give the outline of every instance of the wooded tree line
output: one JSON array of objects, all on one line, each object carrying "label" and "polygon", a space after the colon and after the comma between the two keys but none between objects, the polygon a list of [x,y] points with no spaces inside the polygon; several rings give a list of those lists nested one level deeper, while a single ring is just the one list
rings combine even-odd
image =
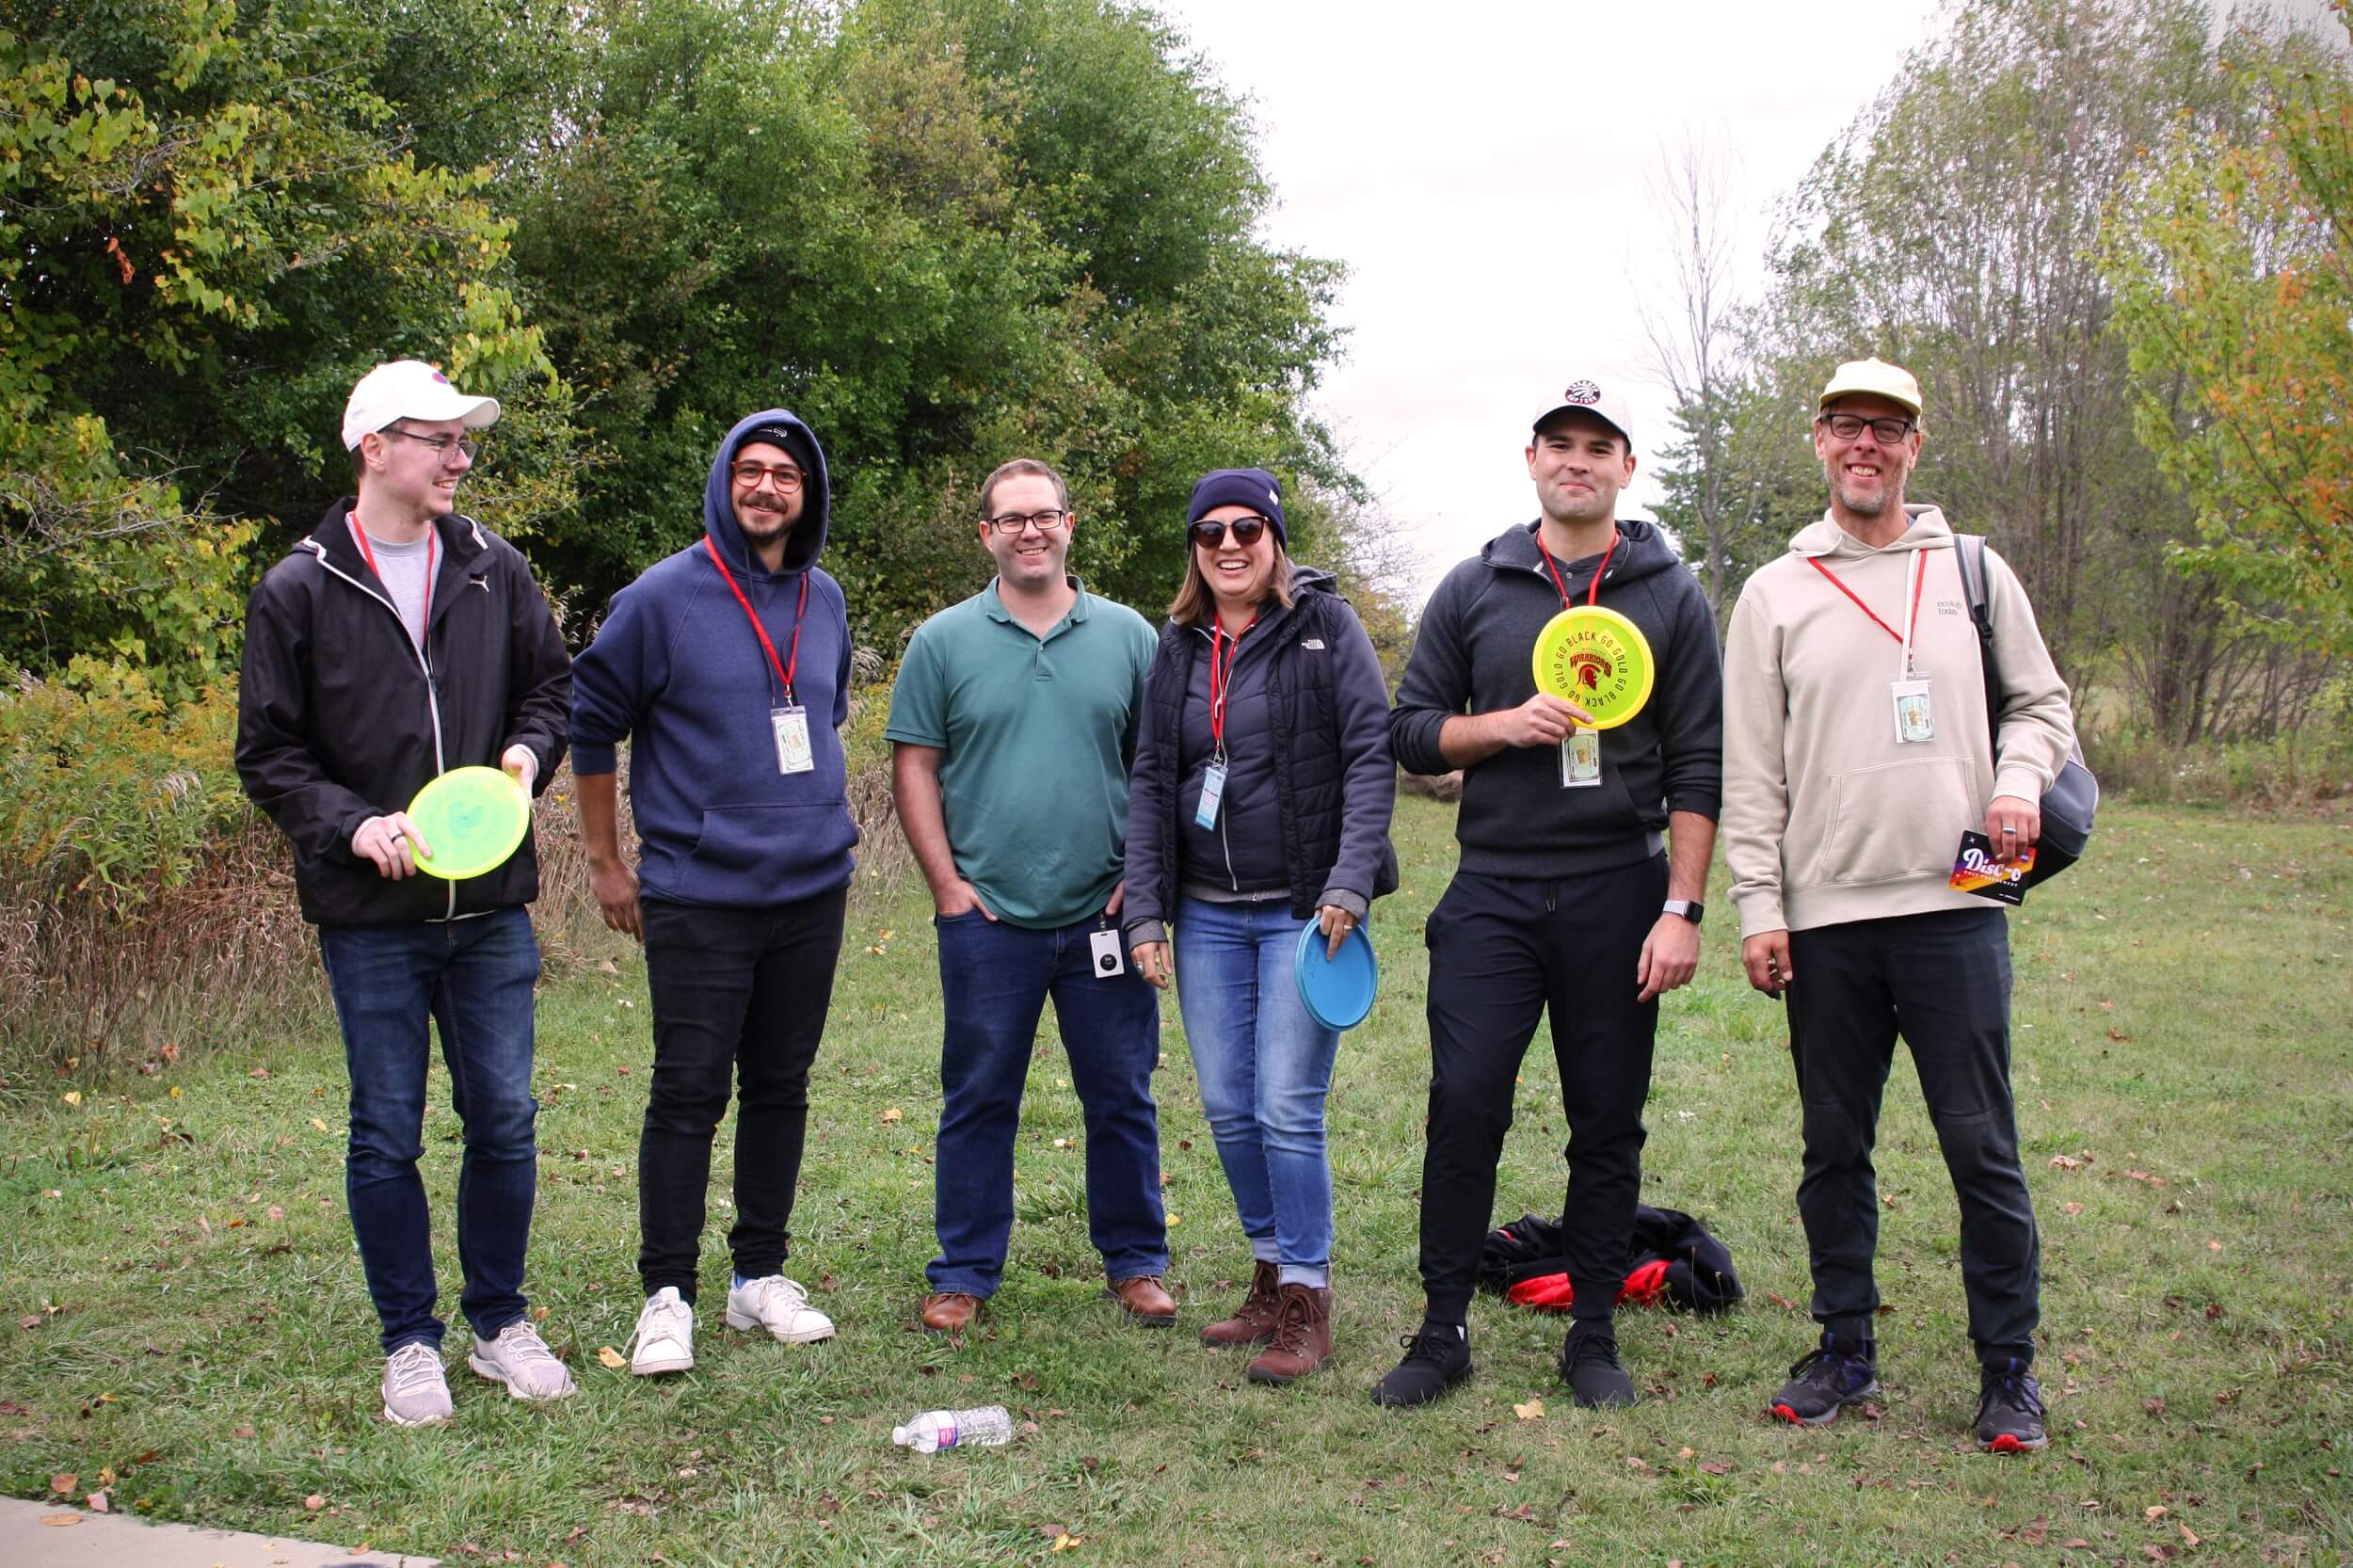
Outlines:
[{"label": "wooded tree line", "polygon": [[579,636],[616,587],[699,532],[702,480],[716,440],[744,412],[782,403],[818,429],[837,476],[828,567],[843,580],[860,639],[891,651],[908,625],[986,578],[971,528],[975,481],[1008,455],[1042,456],[1063,467],[1086,504],[1077,558],[1096,586],[1149,606],[1175,586],[1188,485],[1206,467],[1262,463],[1331,501],[1292,505],[1295,547],[1311,559],[1345,555],[1356,488],[1304,399],[1333,355],[1336,263],[1270,248],[1253,231],[1270,197],[1243,111],[1148,11],[1108,0],[0,0],[0,665],[56,672],[78,656],[141,666],[172,691],[192,691],[233,661],[244,587],[349,484],[334,434],[346,390],[373,361],[420,356],[507,405],[465,503],[524,546]]},{"label": "wooded tree line", "polygon": [[1669,155],[1658,197],[1674,232],[1671,304],[1650,323],[1653,353],[1678,401],[1662,511],[1726,617],[1741,580],[1821,509],[1821,479],[1806,440],[1814,396],[1835,361],[1873,352],[1911,367],[1924,386],[1926,446],[1910,495],[1940,504],[1959,530],[1987,533],[2029,584],[2047,637],[2073,682],[2121,694],[2147,735],[2173,743],[2268,736],[2345,697],[2353,611],[2353,120],[2345,12],[2296,28],[2277,21],[2223,30],[2197,0],[1969,0],[1830,147],[1775,210],[1761,294],[1736,298],[1725,168],[1704,145]]}]

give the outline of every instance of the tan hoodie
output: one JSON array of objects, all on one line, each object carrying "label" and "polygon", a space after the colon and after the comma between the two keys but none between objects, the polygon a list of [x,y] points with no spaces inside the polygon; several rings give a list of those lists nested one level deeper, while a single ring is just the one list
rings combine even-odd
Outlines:
[{"label": "tan hoodie", "polygon": [[[1979,652],[1951,533],[1936,507],[1908,505],[1909,530],[1883,549],[1864,544],[1826,516],[1793,537],[1789,552],[1749,578],[1732,617],[1725,657],[1723,842],[1743,935],[1988,904],[1946,886],[1963,831],[1982,829],[1990,801],[1999,793],[2038,801],[2069,754],[2073,733],[2070,696],[2043,644],[2027,598],[2010,568],[1990,550],[1985,552],[1988,598],[2002,683],[1998,755],[1989,742]],[[1881,620],[1902,632],[1915,555],[1924,571],[1913,645],[1914,674],[1930,680],[1934,740],[1897,744],[1890,683],[1901,674],[1902,646],[1808,562],[1817,557]]]}]

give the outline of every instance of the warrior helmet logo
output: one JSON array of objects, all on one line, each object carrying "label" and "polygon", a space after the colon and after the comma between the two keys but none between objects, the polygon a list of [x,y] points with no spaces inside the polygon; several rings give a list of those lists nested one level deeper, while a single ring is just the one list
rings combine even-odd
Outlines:
[{"label": "warrior helmet logo", "polygon": [[1577,685],[1586,690],[1599,690],[1601,682],[1615,672],[1609,660],[1598,653],[1591,651],[1582,651],[1572,656],[1570,665]]}]

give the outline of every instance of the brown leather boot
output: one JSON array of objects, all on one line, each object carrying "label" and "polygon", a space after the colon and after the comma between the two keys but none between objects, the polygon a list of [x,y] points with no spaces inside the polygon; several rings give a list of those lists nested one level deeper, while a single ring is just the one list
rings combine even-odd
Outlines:
[{"label": "brown leather boot", "polygon": [[1199,1336],[1204,1344],[1223,1348],[1262,1344],[1273,1337],[1279,1314],[1279,1272],[1275,1264],[1261,1260],[1255,1262],[1253,1276],[1245,1300],[1231,1317],[1208,1325]]},{"label": "brown leather boot", "polygon": [[1132,1320],[1145,1326],[1162,1328],[1173,1326],[1177,1313],[1176,1304],[1167,1291],[1160,1276],[1145,1275],[1109,1282],[1105,1293]]},{"label": "brown leather boot", "polygon": [[1300,1285],[1280,1286],[1279,1314],[1272,1343],[1247,1367],[1248,1377],[1255,1383],[1282,1385],[1321,1367],[1332,1355],[1331,1316],[1332,1290]]}]

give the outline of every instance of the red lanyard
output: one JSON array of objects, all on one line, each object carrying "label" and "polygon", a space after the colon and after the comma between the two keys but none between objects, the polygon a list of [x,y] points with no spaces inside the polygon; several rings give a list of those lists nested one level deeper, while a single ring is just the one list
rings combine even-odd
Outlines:
[{"label": "red lanyard", "polygon": [[1905,633],[1898,633],[1875,613],[1817,556],[1804,557],[1809,563],[1851,600],[1876,624],[1909,649],[1912,643],[1911,632],[1916,630],[1917,611],[1925,578],[1925,557],[1915,553],[1915,567],[1909,617]]},{"label": "red lanyard", "polygon": [[1214,622],[1209,712],[1215,754],[1222,759],[1225,755],[1223,740],[1226,712],[1226,697],[1234,663],[1238,656],[1240,640],[1255,624],[1257,616],[1255,612],[1252,618],[1232,639],[1234,651],[1224,658],[1222,666],[1220,653],[1225,639],[1221,622]]},{"label": "red lanyard", "polygon": [[727,566],[717,553],[710,538],[706,536],[703,546],[751,624],[764,651],[783,686],[787,706],[793,704],[793,676],[797,666],[797,648],[808,591],[808,573],[802,572],[789,660],[779,661],[769,635]]},{"label": "red lanyard", "polygon": [[[425,538],[426,545],[424,601],[420,623],[429,632],[431,602],[434,576],[435,531],[428,523]],[[382,580],[367,534],[353,517],[346,519],[360,547],[371,572]]]},{"label": "red lanyard", "polygon": [[[1589,586],[1588,604],[1593,605],[1597,600],[1598,587],[1620,536],[1613,530],[1612,538],[1604,552]],[[1561,570],[1546,548],[1543,544],[1540,536],[1538,543],[1541,553],[1561,595],[1564,606],[1571,606],[1572,600]]]}]

